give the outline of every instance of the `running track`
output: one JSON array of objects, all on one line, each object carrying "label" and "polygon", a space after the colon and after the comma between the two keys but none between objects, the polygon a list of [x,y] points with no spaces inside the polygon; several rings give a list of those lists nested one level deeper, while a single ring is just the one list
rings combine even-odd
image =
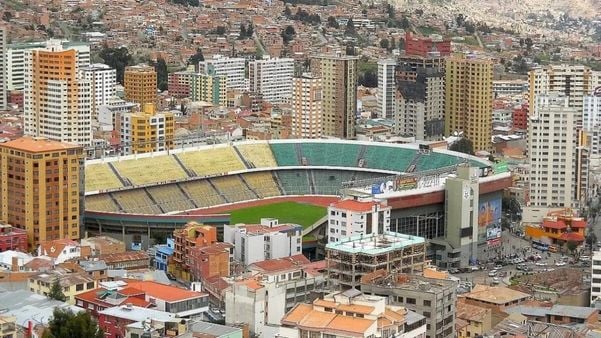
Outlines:
[{"label": "running track", "polygon": [[338,201],[339,197],[332,196],[328,197],[324,196],[286,196],[282,197],[276,197],[258,200],[240,202],[224,205],[188,211],[180,214],[185,215],[201,215],[210,214],[227,213],[227,212],[243,208],[265,205],[281,202],[294,202],[303,203],[327,207],[332,203]]}]

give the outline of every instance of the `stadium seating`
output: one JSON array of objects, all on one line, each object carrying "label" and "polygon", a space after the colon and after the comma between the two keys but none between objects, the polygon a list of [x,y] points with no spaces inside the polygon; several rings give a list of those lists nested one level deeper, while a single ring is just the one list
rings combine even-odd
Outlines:
[{"label": "stadium seating", "polygon": [[148,192],[161,208],[165,212],[181,211],[185,210],[194,209],[195,207],[193,203],[187,199],[183,192],[179,189],[177,185],[173,184],[164,185],[151,187],[146,188]]},{"label": "stadium seating", "polygon": [[119,206],[111,199],[110,195],[106,194],[99,194],[97,195],[93,195],[85,197],[85,209],[88,210],[98,211],[113,212],[119,212],[120,210]]},{"label": "stadium seating", "polygon": [[417,161],[416,166],[416,171],[420,171],[436,169],[444,167],[449,166],[455,165],[462,162],[462,159],[451,155],[436,152],[432,152],[428,154],[422,154]]},{"label": "stadium seating", "polygon": [[275,182],[271,172],[256,172],[252,173],[247,173],[242,175],[252,190],[253,189],[261,198],[268,197],[277,196],[281,195],[280,191],[276,182]]},{"label": "stadium seating", "polygon": [[161,214],[163,213],[159,207],[152,201],[146,192],[142,189],[133,189],[131,190],[125,190],[111,193],[112,195],[118,202],[123,208],[125,212],[131,213],[152,214]]},{"label": "stadium seating", "polygon": [[187,178],[186,174],[173,157],[165,155],[166,156],[160,156],[128,160],[112,163],[118,171],[120,175],[130,181],[133,185],[137,185],[170,181],[178,179]]},{"label": "stadium seating", "polygon": [[416,154],[416,150],[403,148],[380,146],[371,146],[367,148],[364,158],[366,162],[365,166],[368,168],[395,171],[406,171],[407,168],[411,163]]},{"label": "stadium seating", "polygon": [[205,207],[227,203],[226,202],[221,195],[213,188],[207,180],[194,180],[196,181],[185,182],[181,183],[181,186],[194,201],[198,207]]},{"label": "stadium seating", "polygon": [[251,163],[255,168],[268,167],[276,167],[277,165],[276,161],[270,148],[268,144],[260,144],[247,144],[235,146],[240,152],[247,162]]},{"label": "stadium seating", "polygon": [[343,182],[351,180],[353,176],[353,172],[349,172],[330,170],[311,170],[314,179],[315,191],[317,194],[332,195],[338,195]]},{"label": "stadium seating", "polygon": [[106,163],[101,163],[97,164],[93,164],[85,166],[85,191],[93,191],[109,189],[114,188],[119,188],[124,186],[119,179],[111,169]]},{"label": "stadium seating", "polygon": [[350,167],[357,167],[357,159],[360,147],[359,145],[353,144],[343,144],[333,143],[326,145],[322,143],[303,143],[301,146],[302,152],[302,156],[306,158],[308,165],[315,166],[327,166]]},{"label": "stadium seating", "polygon": [[309,180],[307,174],[307,170],[282,170],[276,173],[282,185],[282,188],[287,195],[301,195],[310,194]]},{"label": "stadium seating", "polygon": [[270,145],[273,153],[278,166],[297,166],[301,165],[298,156],[296,152],[295,145],[294,143],[275,143]]},{"label": "stadium seating", "polygon": [[239,176],[235,175],[228,176],[218,177],[210,179],[210,180],[221,194],[226,197],[229,202],[236,202],[240,201],[256,199],[257,197],[244,183]]},{"label": "stadium seating", "polygon": [[219,147],[221,148],[204,149],[206,150],[191,152],[186,152],[178,154],[178,157],[188,170],[193,171],[196,175],[201,177],[204,176],[224,173],[232,171],[241,170],[246,168],[232,147]]}]

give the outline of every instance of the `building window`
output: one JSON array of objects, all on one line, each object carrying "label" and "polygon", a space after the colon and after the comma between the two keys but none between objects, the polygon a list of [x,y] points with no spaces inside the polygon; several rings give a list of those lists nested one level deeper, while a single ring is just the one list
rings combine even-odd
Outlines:
[{"label": "building window", "polygon": [[424,306],[431,306],[431,301],[429,300],[424,300],[423,303]]},{"label": "building window", "polygon": [[412,305],[416,304],[416,299],[414,298],[407,298],[406,303],[409,304],[414,304]]}]

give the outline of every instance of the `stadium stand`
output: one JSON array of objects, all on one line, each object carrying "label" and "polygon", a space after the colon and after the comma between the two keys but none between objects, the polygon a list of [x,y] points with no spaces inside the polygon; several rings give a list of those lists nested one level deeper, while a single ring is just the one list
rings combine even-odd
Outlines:
[{"label": "stadium stand", "polygon": [[163,213],[159,207],[153,203],[151,199],[143,189],[134,189],[130,190],[125,190],[111,193],[112,195],[123,208],[125,212],[131,213],[154,214],[159,214]]},{"label": "stadium stand", "polygon": [[244,158],[251,164],[252,164],[251,168],[272,167],[276,167],[277,163],[271,150],[268,144],[244,144],[236,146],[236,147]]},{"label": "stadium stand", "polygon": [[239,201],[256,199],[257,197],[244,183],[239,176],[235,175],[230,175],[232,176],[227,176],[212,178],[210,180],[214,185],[217,190],[230,202],[237,202]]},{"label": "stadium stand", "polygon": [[170,185],[165,185],[150,187],[147,188],[148,193],[149,193],[164,212],[180,211],[187,210],[195,208],[194,204],[190,201],[186,197],[180,189],[174,184]]},{"label": "stadium stand", "polygon": [[353,176],[353,172],[349,171],[349,172],[330,170],[312,170],[312,174],[314,178],[315,188],[315,194],[335,195],[339,194],[339,191],[343,182],[351,180]]},{"label": "stadium stand", "polygon": [[278,166],[298,166],[302,164],[299,162],[294,143],[275,143],[270,145],[273,153]]},{"label": "stadium stand", "polygon": [[198,176],[204,176],[224,173],[233,171],[246,169],[244,165],[233,149],[232,147],[219,147],[193,152],[186,152],[178,154],[178,157],[188,170],[190,170]]},{"label": "stadium stand", "polygon": [[309,172],[305,170],[282,170],[276,173],[282,185],[283,191],[288,195],[301,195],[310,194],[309,179],[307,173]]},{"label": "stadium stand", "polygon": [[255,191],[259,196],[261,198],[277,196],[281,195],[280,191],[276,182],[275,182],[271,172],[255,172],[249,173],[242,174],[249,187]]},{"label": "stadium stand", "polygon": [[359,152],[360,146],[355,144],[344,144],[332,143],[326,146],[320,143],[301,143],[302,155],[307,159],[307,165],[314,166],[330,166],[353,167],[357,166],[356,159]]},{"label": "stadium stand", "polygon": [[199,207],[205,207],[222,204],[226,203],[222,196],[211,186],[207,180],[194,180],[196,181],[184,182],[180,183],[180,185],[194,201],[195,204]]},{"label": "stadium stand", "polygon": [[111,169],[106,163],[99,163],[85,166],[85,181],[86,186],[85,187],[86,191],[93,191],[110,189],[123,187],[123,185],[115,174]]},{"label": "stadium stand", "polygon": [[171,156],[157,156],[155,157],[148,157],[122,161],[112,163],[118,171],[120,175],[130,181],[132,184],[137,185],[170,181],[187,177],[185,172]]},{"label": "stadium stand", "polygon": [[93,195],[85,197],[85,206],[86,210],[91,210],[113,212],[119,212],[120,210],[119,206],[112,199],[109,194],[100,194],[96,195]]},{"label": "stadium stand", "polygon": [[434,152],[430,152],[429,154],[425,154],[421,155],[416,164],[416,171],[430,170],[450,166],[458,164],[463,161],[461,158],[446,154]]},{"label": "stadium stand", "polygon": [[366,163],[365,167],[375,169],[399,171],[405,171],[416,155],[416,150],[402,148],[381,146],[370,146],[365,153],[365,159]]}]

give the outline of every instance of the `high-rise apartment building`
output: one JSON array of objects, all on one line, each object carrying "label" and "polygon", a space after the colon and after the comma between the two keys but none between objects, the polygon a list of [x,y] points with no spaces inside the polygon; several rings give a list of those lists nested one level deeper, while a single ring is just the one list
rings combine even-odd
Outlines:
[{"label": "high-rise apartment building", "polygon": [[322,82],[322,98],[323,117],[322,121],[323,131],[323,136],[329,136],[349,139],[354,138],[356,133],[355,128],[357,109],[357,63],[358,57],[354,56],[349,56],[339,53],[335,55],[322,55],[314,57],[311,61],[311,71],[314,76],[321,78]]},{"label": "high-rise apartment building", "polygon": [[92,140],[92,128],[91,124],[92,108],[91,82],[83,78],[78,72],[78,52],[74,49],[65,50],[57,40],[55,44],[48,44],[47,49],[37,49],[29,50],[26,54],[25,89],[24,108],[24,133],[29,136],[44,137],[57,141],[77,144],[85,146],[90,145]]},{"label": "high-rise apartment building", "polygon": [[0,110],[3,110],[7,109],[7,70],[6,53],[7,31],[6,27],[0,25]]},{"label": "high-rise apartment building", "polygon": [[488,151],[492,150],[491,138],[492,130],[492,86],[493,64],[491,60],[476,58],[472,56],[452,57],[447,59],[445,67],[445,135],[449,136],[456,132],[463,132],[465,136],[471,140],[475,151],[483,150]]},{"label": "high-rise apartment building", "polygon": [[173,144],[175,125],[173,113],[165,112],[159,113],[155,111],[155,105],[147,103],[143,107],[142,112],[128,113],[124,113],[119,116],[119,126],[122,149],[124,155],[168,150],[173,148]]},{"label": "high-rise apartment building", "polygon": [[[575,107],[580,110],[583,105],[583,97],[591,94],[594,89],[601,84],[601,72],[597,72],[593,71],[588,67],[581,65],[567,65],[550,65],[537,68],[529,72],[529,79],[530,103],[537,103],[536,96],[557,93],[568,97],[568,106]],[[530,111],[535,111],[535,107]]]},{"label": "high-rise apartment building", "polygon": [[597,158],[601,157],[601,89],[596,93],[592,93],[595,95],[589,95],[584,97],[582,116],[582,128],[590,137],[590,145],[591,157]]},{"label": "high-rise apartment building", "polygon": [[249,86],[246,77],[245,79],[246,61],[244,58],[233,58],[220,55],[214,55],[213,58],[199,62],[198,68],[200,73],[212,75],[223,76],[227,79],[226,87],[230,90],[247,90]]},{"label": "high-rise apartment building", "polygon": [[594,307],[601,299],[601,248],[600,250],[594,251],[592,256],[591,273],[591,307]]},{"label": "high-rise apartment building", "polygon": [[444,74],[436,68],[418,68],[416,72],[416,77],[414,81],[408,80],[399,80],[397,83],[397,99],[396,109],[398,118],[396,124],[396,131],[406,136],[412,136],[419,140],[439,140],[443,136],[444,130],[444,107],[445,103],[444,96]]},{"label": "high-rise apartment building", "polygon": [[[543,217],[550,208],[570,208],[578,206],[579,197],[577,191],[580,170],[578,160],[579,132],[576,127],[582,113],[576,108],[570,106],[570,98],[559,94],[537,95],[534,112],[530,116],[528,131],[528,157],[530,162],[529,183],[530,184],[528,209],[540,210],[532,218]],[[526,209],[524,216],[525,220],[530,213]]]},{"label": "high-rise apartment building", "polygon": [[378,117],[385,118],[394,119],[395,111],[395,93],[396,89],[395,80],[395,70],[397,63],[395,59],[384,59],[378,61],[378,78],[377,101],[377,110],[376,112]]},{"label": "high-rise apartment building", "polygon": [[264,100],[273,104],[281,104],[289,101],[292,95],[292,81],[294,74],[294,60],[290,58],[273,58],[265,57],[261,60],[256,60],[249,63],[249,69],[250,91],[262,94]]},{"label": "high-rise apartment building", "polygon": [[72,144],[63,143],[42,138],[28,137],[23,137],[15,140],[0,144],[0,204],[1,218],[16,227],[26,230],[30,249],[35,248],[40,242],[62,238],[79,239],[81,218],[83,210],[83,167],[84,155],[82,147]]},{"label": "high-rise apartment building", "polygon": [[307,73],[293,79],[293,86],[291,106],[292,110],[291,132],[293,137],[298,138],[321,138],[322,134],[322,119],[323,115],[322,106],[322,86],[320,78],[313,77],[310,73]]},{"label": "high-rise apartment building", "polygon": [[168,76],[168,91],[171,96],[178,98],[185,98],[190,97],[190,93],[192,81],[193,76],[196,74],[191,65],[192,69],[188,69],[184,71],[169,73]]},{"label": "high-rise apartment building", "polygon": [[193,74],[190,83],[190,96],[193,101],[202,101],[212,103],[213,105],[225,107],[227,104],[227,94],[226,83],[227,81],[225,76],[219,76],[212,74]]},{"label": "high-rise apartment building", "polygon": [[97,116],[99,108],[110,103],[115,96],[116,76],[116,70],[105,64],[93,64],[80,70],[84,79],[85,79],[91,82],[91,92],[93,98],[92,103],[92,110],[94,115]]},{"label": "high-rise apartment building", "polygon": [[33,50],[39,49],[43,50],[47,49],[51,46],[61,45],[63,50],[75,50],[77,55],[77,63],[79,70],[90,65],[90,47],[88,43],[71,42],[64,40],[58,40],[53,39],[43,42],[21,43],[9,44],[6,49],[7,89],[21,91],[25,89],[26,57],[27,53]]},{"label": "high-rise apartment building", "polygon": [[124,77],[124,81],[125,99],[129,101],[137,103],[142,106],[148,103],[155,104],[157,97],[157,73],[153,67],[146,65],[137,65],[135,66],[129,66],[125,68]]}]

